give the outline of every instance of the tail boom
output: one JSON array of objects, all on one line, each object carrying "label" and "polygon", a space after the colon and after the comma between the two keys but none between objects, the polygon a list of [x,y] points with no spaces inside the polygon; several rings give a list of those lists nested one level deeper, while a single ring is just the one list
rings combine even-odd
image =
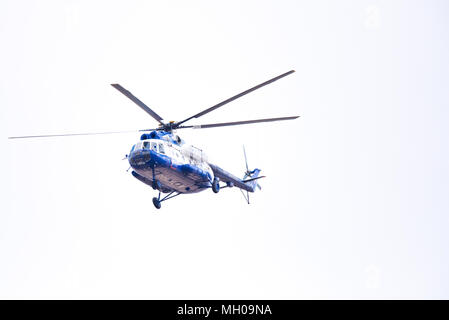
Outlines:
[{"label": "tail boom", "polygon": [[222,181],[227,183],[231,183],[235,186],[243,190],[250,192],[254,192],[257,186],[257,180],[263,177],[259,176],[261,170],[257,169],[253,170],[251,177],[247,177],[250,179],[245,180],[241,179],[219,167],[209,162],[209,164],[216,178],[217,177]]}]

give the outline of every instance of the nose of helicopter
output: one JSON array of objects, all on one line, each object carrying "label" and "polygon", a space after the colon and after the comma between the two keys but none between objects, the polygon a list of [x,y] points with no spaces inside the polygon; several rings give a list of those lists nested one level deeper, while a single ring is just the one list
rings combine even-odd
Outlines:
[{"label": "nose of helicopter", "polygon": [[137,150],[139,151],[134,151],[129,154],[128,156],[128,160],[132,168],[133,167],[138,167],[144,165],[148,161],[151,159],[150,152],[149,150]]}]

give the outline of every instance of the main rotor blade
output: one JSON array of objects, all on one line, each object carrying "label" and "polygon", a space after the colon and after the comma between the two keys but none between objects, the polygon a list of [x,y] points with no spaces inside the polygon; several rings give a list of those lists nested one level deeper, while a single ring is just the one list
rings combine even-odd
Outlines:
[{"label": "main rotor blade", "polygon": [[194,118],[198,118],[224,105],[245,95],[262,87],[280,79],[295,72],[296,71],[292,70],[288,72],[287,72],[269,80],[249,89],[234,96],[215,105],[201,112],[182,121],[176,123],[176,126],[178,126],[185,122],[190,120]]},{"label": "main rotor blade", "polygon": [[74,133],[62,134],[42,135],[36,135],[20,136],[16,136],[8,137],[8,139],[18,139],[33,138],[37,138],[58,137],[72,136],[91,135],[99,135],[110,134],[131,133],[135,133],[141,131],[139,130],[132,130],[128,131],[123,131],[105,132],[85,133]]},{"label": "main rotor blade", "polygon": [[280,121],[287,120],[292,120],[297,118],[300,116],[289,116],[291,117],[270,118],[265,119],[251,120],[232,122],[219,123],[209,124],[199,125],[185,126],[181,126],[177,128],[179,129],[187,128],[200,129],[218,127],[229,126],[240,125],[257,123],[266,122]]},{"label": "main rotor blade", "polygon": [[124,88],[119,84],[110,84],[119,91],[126,96],[136,104],[142,109],[150,115],[161,124],[163,125],[165,124],[161,121],[164,120],[156,113],[141,101],[130,92]]}]

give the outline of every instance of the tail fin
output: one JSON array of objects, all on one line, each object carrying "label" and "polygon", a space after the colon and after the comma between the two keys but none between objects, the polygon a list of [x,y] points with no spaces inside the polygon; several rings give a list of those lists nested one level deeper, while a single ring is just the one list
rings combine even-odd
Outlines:
[{"label": "tail fin", "polygon": [[244,145],[243,146],[243,150],[245,162],[246,172],[244,173],[244,177],[242,178],[242,182],[249,188],[244,188],[246,191],[246,197],[244,192],[240,189],[241,192],[248,204],[250,203],[249,198],[249,192],[254,192],[257,186],[260,190],[261,189],[260,185],[259,185],[257,180],[261,178],[264,178],[264,176],[259,176],[261,171],[260,169],[255,169],[251,171],[249,169],[247,160],[246,151]]}]

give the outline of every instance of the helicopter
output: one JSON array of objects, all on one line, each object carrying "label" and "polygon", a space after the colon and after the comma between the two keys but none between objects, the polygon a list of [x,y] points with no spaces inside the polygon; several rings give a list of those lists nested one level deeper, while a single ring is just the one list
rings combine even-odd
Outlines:
[{"label": "helicopter", "polygon": [[[261,189],[258,180],[265,177],[260,175],[261,169],[256,168],[250,171],[248,165],[245,148],[243,147],[246,169],[241,179],[223,169],[217,165],[208,161],[207,155],[200,149],[186,143],[176,132],[180,129],[202,129],[268,122],[292,120],[300,116],[281,117],[196,125],[184,125],[189,121],[203,116],[245,95],[295,72],[291,70],[257,85],[181,121],[174,121],[164,122],[162,117],[118,83],[110,85],[132,101],[159,123],[158,127],[150,129],[142,129],[134,132],[144,132],[137,143],[133,145],[129,153],[125,157],[129,162],[132,175],[138,180],[150,186],[159,193],[157,197],[153,197],[152,202],[156,209],[161,209],[161,203],[180,195],[196,193],[210,189],[215,193],[219,193],[220,189],[236,187],[241,191],[248,204],[250,203],[249,194],[255,192],[256,188]],[[88,135],[122,133],[130,131],[111,132],[77,133],[7,137],[11,139],[37,138],[48,137]]]}]

